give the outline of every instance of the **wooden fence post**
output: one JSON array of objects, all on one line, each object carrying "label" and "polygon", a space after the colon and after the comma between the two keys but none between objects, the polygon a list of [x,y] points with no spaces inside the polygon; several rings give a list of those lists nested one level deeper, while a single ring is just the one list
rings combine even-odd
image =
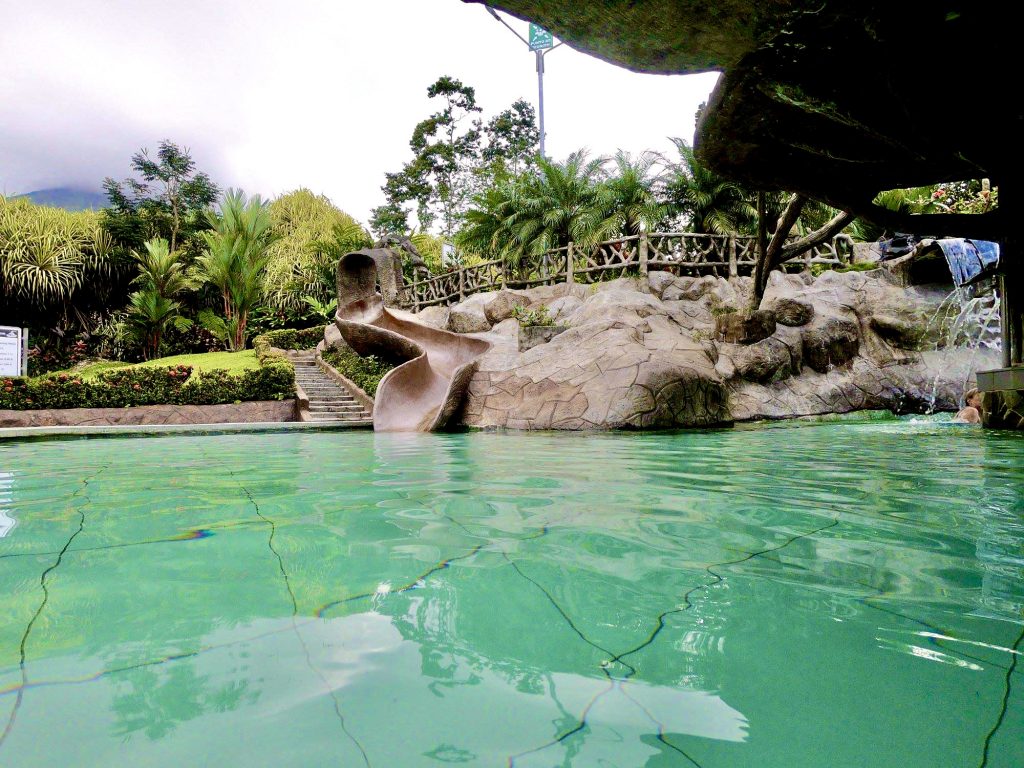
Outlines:
[{"label": "wooden fence post", "polygon": [[570,285],[575,282],[574,269],[574,245],[572,241],[570,241],[567,246],[566,255],[566,284]]},{"label": "wooden fence post", "polygon": [[728,271],[729,278],[734,278],[738,277],[738,270],[737,249],[735,237],[735,234],[730,233],[728,240],[728,251],[729,273]]},{"label": "wooden fence post", "polygon": [[649,247],[648,234],[644,232],[640,235],[639,248],[639,269],[641,277],[646,277],[649,270],[648,264],[649,254]]},{"label": "wooden fence post", "polygon": [[459,279],[458,283],[459,287],[459,299],[461,303],[465,298],[465,273],[464,269],[461,265],[459,268]]}]

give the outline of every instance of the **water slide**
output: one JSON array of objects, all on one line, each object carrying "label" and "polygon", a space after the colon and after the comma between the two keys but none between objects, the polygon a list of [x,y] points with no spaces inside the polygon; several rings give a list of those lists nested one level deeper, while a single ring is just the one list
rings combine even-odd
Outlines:
[{"label": "water slide", "polygon": [[383,249],[367,249],[346,254],[338,264],[339,305],[334,322],[345,341],[360,355],[374,355],[383,359],[404,361],[385,376],[378,386],[373,410],[374,430],[379,431],[434,431],[443,429],[457,412],[479,358],[492,347],[487,341],[442,330],[416,322],[413,315],[389,310],[377,288],[379,282],[384,292],[393,292],[394,273],[384,265],[390,264]]}]

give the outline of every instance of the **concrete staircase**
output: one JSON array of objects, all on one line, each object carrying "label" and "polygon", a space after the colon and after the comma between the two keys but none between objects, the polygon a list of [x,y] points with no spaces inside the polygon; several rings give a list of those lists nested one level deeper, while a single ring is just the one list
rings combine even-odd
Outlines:
[{"label": "concrete staircase", "polygon": [[317,364],[313,353],[291,357],[295,368],[296,383],[305,391],[309,399],[308,421],[319,424],[362,426],[372,426],[372,417],[344,386],[327,375]]}]

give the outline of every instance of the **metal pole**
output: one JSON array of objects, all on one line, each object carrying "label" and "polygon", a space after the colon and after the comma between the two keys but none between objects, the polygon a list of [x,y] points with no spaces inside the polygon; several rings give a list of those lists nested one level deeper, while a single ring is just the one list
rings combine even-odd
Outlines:
[{"label": "metal pole", "polygon": [[546,157],[545,148],[544,98],[543,84],[544,64],[544,51],[540,50],[535,52],[536,58],[536,66],[538,77],[538,97],[539,136],[540,152],[541,157]]}]

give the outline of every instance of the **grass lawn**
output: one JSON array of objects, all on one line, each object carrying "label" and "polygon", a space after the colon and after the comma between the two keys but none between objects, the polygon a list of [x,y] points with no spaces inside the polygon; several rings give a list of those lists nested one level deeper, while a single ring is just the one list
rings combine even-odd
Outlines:
[{"label": "grass lawn", "polygon": [[96,361],[73,371],[84,379],[93,379],[102,371],[131,367],[168,367],[178,365],[190,365],[194,371],[204,372],[213,369],[226,369],[234,375],[248,369],[257,369],[259,366],[254,349],[238,352],[214,352],[201,354],[179,355],[155,359],[134,365],[111,361]]}]

